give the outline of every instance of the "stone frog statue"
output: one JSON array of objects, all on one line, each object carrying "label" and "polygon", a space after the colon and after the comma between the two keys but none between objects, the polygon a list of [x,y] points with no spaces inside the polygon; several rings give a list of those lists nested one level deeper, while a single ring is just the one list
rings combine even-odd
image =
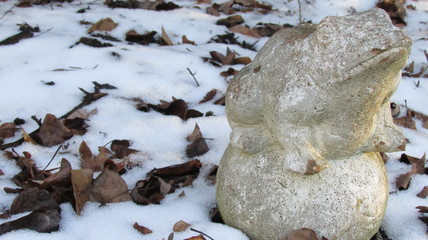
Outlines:
[{"label": "stone frog statue", "polygon": [[404,151],[405,142],[401,132],[392,121],[389,99],[399,84],[401,70],[405,65],[411,46],[411,41],[403,31],[393,26],[387,14],[382,9],[373,9],[366,12],[340,17],[327,17],[318,24],[302,24],[294,28],[281,30],[272,37],[259,52],[252,63],[243,68],[231,82],[226,95],[226,115],[232,130],[230,143],[223,156],[217,173],[217,196],[218,206],[225,223],[242,230],[253,240],[283,240],[291,231],[302,228],[309,228],[329,239],[370,239],[377,231],[384,215],[388,194],[388,183],[383,163],[378,152]]}]

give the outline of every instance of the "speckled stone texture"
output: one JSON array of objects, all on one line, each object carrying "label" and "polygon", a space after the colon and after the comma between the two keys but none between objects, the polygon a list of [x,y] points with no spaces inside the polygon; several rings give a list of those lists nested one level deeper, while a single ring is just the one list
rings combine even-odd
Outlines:
[{"label": "speckled stone texture", "polygon": [[319,25],[304,24],[277,32],[260,51],[252,63],[248,65],[231,81],[226,97],[226,114],[232,128],[231,141],[221,161],[217,176],[217,200],[222,217],[227,224],[242,230],[253,240],[283,240],[293,229],[310,228],[329,239],[368,239],[377,232],[383,217],[388,195],[388,183],[383,163],[378,152],[403,151],[405,144],[401,131],[394,125],[390,114],[389,98],[396,89],[400,79],[400,71],[405,65],[412,43],[403,31],[393,26],[384,10],[374,9],[369,11],[342,17],[327,17]]}]

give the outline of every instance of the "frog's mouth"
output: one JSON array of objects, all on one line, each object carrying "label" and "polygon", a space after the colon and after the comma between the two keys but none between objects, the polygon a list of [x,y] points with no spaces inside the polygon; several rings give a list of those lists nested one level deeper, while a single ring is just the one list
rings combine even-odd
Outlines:
[{"label": "frog's mouth", "polygon": [[360,73],[369,69],[377,68],[381,69],[386,70],[391,66],[393,70],[397,70],[404,68],[410,51],[411,43],[411,39],[403,41],[406,43],[400,46],[387,49],[383,49],[373,48],[370,52],[371,57],[361,63],[360,63],[355,66],[351,67],[349,71],[347,71],[348,75],[344,79],[351,79],[353,75],[354,77]]}]

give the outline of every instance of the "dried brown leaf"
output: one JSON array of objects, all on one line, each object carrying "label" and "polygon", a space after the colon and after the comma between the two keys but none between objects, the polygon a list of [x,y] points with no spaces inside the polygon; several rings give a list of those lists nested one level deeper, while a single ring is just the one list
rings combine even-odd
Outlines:
[{"label": "dried brown leaf", "polygon": [[396,186],[398,190],[406,190],[408,187],[410,183],[411,177],[413,174],[410,172],[407,173],[399,175],[396,179]]},{"label": "dried brown leaf", "polygon": [[118,25],[118,24],[114,22],[111,18],[106,18],[99,20],[99,21],[90,27],[87,31],[89,33],[96,31],[111,31],[117,27]]},{"label": "dried brown leaf", "polygon": [[193,142],[186,147],[186,153],[187,157],[191,158],[202,155],[209,151],[208,145],[206,143],[205,139],[201,138],[200,140]]},{"label": "dried brown leaf", "polygon": [[197,44],[193,41],[189,40],[186,36],[187,35],[183,35],[182,38],[182,43],[184,44],[188,44],[195,45]]},{"label": "dried brown leaf", "polygon": [[428,206],[417,206],[416,209],[418,209],[418,212],[423,213],[428,213]]},{"label": "dried brown leaf", "polygon": [[198,160],[194,160],[183,163],[184,164],[179,164],[166,167],[152,170],[149,174],[153,174],[152,175],[161,177],[166,178],[170,177],[188,175],[193,174],[199,172],[199,170],[202,166],[202,163]]},{"label": "dried brown leaf", "polygon": [[16,128],[16,124],[12,123],[4,123],[0,125],[0,139],[10,138],[11,137],[15,136],[15,132],[18,131],[18,128]]},{"label": "dried brown leaf", "polygon": [[106,169],[95,179],[89,189],[89,200],[104,203],[110,203],[117,202],[130,201],[131,197],[128,192],[128,187],[126,183],[120,176],[117,172]]},{"label": "dried brown leaf", "polygon": [[412,110],[408,109],[406,114],[407,115],[399,118],[394,118],[393,120],[395,124],[411,129],[416,130],[416,124],[414,120],[413,121],[414,114]]},{"label": "dried brown leaf", "polygon": [[138,151],[134,149],[130,149],[130,142],[127,140],[113,140],[110,146],[110,149],[114,152],[115,152],[116,157],[121,159],[133,153],[139,152]]},{"label": "dried brown leaf", "polygon": [[73,135],[67,127],[65,127],[63,123],[52,114],[47,114],[44,119],[42,124],[38,131],[37,130],[34,134],[30,134],[31,138],[39,144],[49,147],[63,143],[66,140],[72,137]]},{"label": "dried brown leaf", "polygon": [[35,188],[29,188],[20,193],[14,200],[11,205],[9,213],[16,214],[25,212],[29,211],[33,211],[41,207],[52,206],[59,206],[50,196],[48,191]]},{"label": "dried brown leaf", "polygon": [[217,25],[223,25],[229,28],[236,25],[241,24],[245,21],[244,20],[241,15],[234,15],[226,18],[221,19],[216,22]]},{"label": "dried brown leaf", "polygon": [[80,214],[83,209],[85,204],[89,199],[89,186],[91,185],[93,178],[93,174],[92,170],[88,169],[81,169],[77,170],[72,170],[71,173],[71,178],[73,189],[73,194],[75,198],[75,208],[77,215],[81,215]]},{"label": "dried brown leaf", "polygon": [[416,195],[420,198],[427,198],[428,194],[428,186],[425,186],[420,193],[419,193]]},{"label": "dried brown leaf", "polygon": [[225,106],[225,96],[224,96],[220,98],[213,103],[216,105],[221,105]]},{"label": "dried brown leaf", "polygon": [[217,10],[219,9],[213,6],[209,6],[211,7],[208,7],[206,11],[207,13],[207,14],[215,16],[219,16],[221,15],[219,10]]},{"label": "dried brown leaf", "polygon": [[252,60],[248,57],[238,57],[240,58],[235,58],[234,60],[234,64],[242,64],[246,65],[252,62]]},{"label": "dried brown leaf", "polygon": [[53,174],[44,180],[43,186],[45,187],[53,185],[66,186],[70,186],[71,184],[71,174],[72,168],[70,163],[64,158],[62,158],[61,163],[60,171],[57,172]]},{"label": "dried brown leaf", "polygon": [[153,231],[146,227],[139,225],[136,221],[133,226],[134,228],[135,229],[141,233],[145,235],[148,234],[152,233]]},{"label": "dried brown leaf", "polygon": [[233,68],[230,68],[226,71],[224,71],[219,74],[223,77],[227,77],[236,75],[239,71],[238,71]]},{"label": "dried brown leaf", "polygon": [[197,123],[196,122],[193,132],[188,136],[186,137],[187,141],[192,142],[198,141],[198,140],[202,139],[202,134],[199,127]]},{"label": "dried brown leaf", "polygon": [[177,222],[176,222],[173,227],[173,231],[176,232],[182,232],[186,230],[189,226],[192,226],[186,222],[182,220],[181,220]]},{"label": "dried brown leaf", "polygon": [[92,153],[90,149],[86,143],[85,141],[82,141],[79,148],[79,152],[81,160],[82,168],[90,168],[90,162],[91,162],[93,157]]},{"label": "dried brown leaf", "polygon": [[199,101],[199,104],[201,104],[209,101],[213,99],[217,92],[217,89],[213,89],[207,93],[201,101]]},{"label": "dried brown leaf", "polygon": [[399,26],[405,26],[407,25],[405,21],[404,20],[406,13],[406,11],[404,5],[406,1],[404,0],[380,0],[376,5],[376,7],[380,8],[386,11],[390,17],[394,25]]},{"label": "dried brown leaf", "polygon": [[286,239],[287,240],[318,240],[316,233],[312,230],[307,228],[300,228],[302,229],[295,230],[290,233]]},{"label": "dried brown leaf", "polygon": [[239,33],[256,38],[261,38],[261,36],[256,30],[248,28],[248,27],[241,25],[237,25],[230,27],[229,30],[236,33]]},{"label": "dried brown leaf", "polygon": [[172,46],[173,44],[170,38],[166,32],[163,26],[162,27],[162,38],[165,42],[167,45]]}]

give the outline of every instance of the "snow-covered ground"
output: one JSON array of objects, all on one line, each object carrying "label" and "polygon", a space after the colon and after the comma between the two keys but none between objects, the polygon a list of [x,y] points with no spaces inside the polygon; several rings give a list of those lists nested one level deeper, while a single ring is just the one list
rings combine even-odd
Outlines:
[{"label": "snow-covered ground", "polygon": [[[210,150],[198,158],[203,164],[200,175],[193,184],[166,196],[160,205],[141,206],[132,202],[114,203],[99,208],[99,203],[88,202],[80,216],[76,215],[71,205],[67,203],[61,205],[62,217],[59,232],[44,234],[28,230],[20,230],[1,235],[0,239],[167,239],[177,221],[182,220],[217,240],[243,240],[248,238],[239,231],[224,225],[211,222],[210,211],[215,205],[215,187],[205,178],[212,165],[218,165],[227,144],[230,131],[223,106],[213,104],[226,90],[228,81],[219,74],[232,66],[215,67],[203,61],[202,57],[210,57],[209,51],[217,51],[224,54],[227,48],[236,51],[239,55],[254,58],[256,52],[233,45],[209,43],[210,39],[228,30],[225,26],[215,25],[216,21],[227,16],[223,14],[218,17],[206,14],[206,10],[211,4],[197,2],[193,0],[178,0],[173,2],[184,7],[170,11],[152,11],[140,9],[109,8],[102,0],[75,0],[70,3],[54,3],[26,8],[13,7],[16,0],[2,0],[0,4],[0,41],[19,32],[17,24],[26,23],[33,27],[39,26],[40,30],[33,38],[25,39],[16,44],[0,46],[0,124],[22,118],[27,122],[21,126],[28,134],[38,128],[31,116],[42,118],[48,113],[61,116],[80,103],[83,94],[78,88],[82,88],[89,92],[93,90],[93,81],[103,84],[107,83],[118,88],[111,90],[104,90],[108,95],[85,107],[88,111],[96,109],[96,113],[90,116],[87,122],[89,131],[83,136],[75,136],[66,141],[67,149],[62,149],[48,168],[59,167],[61,158],[66,158],[75,170],[80,167],[79,146],[83,139],[93,151],[115,139],[126,139],[132,142],[131,148],[141,151],[131,156],[131,161],[138,165],[122,175],[131,190],[152,169],[190,161],[185,152],[187,142],[186,138],[198,123]],[[397,191],[394,178],[409,171],[410,166],[398,161],[402,152],[390,154],[386,166],[390,181],[390,198],[382,227],[393,240],[427,240],[427,226],[419,220],[420,215],[415,206],[428,206],[428,201],[416,196],[428,182],[428,175],[414,175],[408,190]],[[409,62],[415,61],[415,72],[428,65],[423,50],[428,50],[428,2],[423,0],[407,2],[415,6],[417,10],[408,9],[405,29],[414,42]],[[346,15],[353,11],[365,11],[375,6],[377,0],[302,0],[302,17],[304,21],[318,22],[327,15]],[[297,0],[266,0],[275,9],[266,15],[258,12],[236,13],[243,16],[246,25],[253,28],[258,22],[296,25],[299,21]],[[404,77],[392,101],[428,115],[428,79]],[[170,101],[172,97],[184,99],[190,108],[205,113],[211,110],[215,116],[194,118],[185,121],[175,116],[167,116],[155,111],[146,112],[138,111],[132,98],[139,98],[149,103],[158,104],[160,99]],[[103,48],[96,48],[80,44],[71,48],[81,37],[88,36],[87,30],[92,25],[82,25],[81,20],[93,23],[108,17],[119,25],[108,33],[122,42],[108,42],[115,46]],[[153,30],[161,33],[162,26],[175,45],[169,46],[129,44],[125,39],[125,35],[130,29],[142,34]],[[403,129],[405,136],[410,140],[405,153],[420,158],[428,149],[428,131],[417,121],[417,130]],[[17,153],[30,152],[38,167],[42,169],[52,157],[58,146],[44,147],[25,142],[14,149]],[[20,171],[13,160],[8,160],[0,151],[0,168],[4,173],[0,178],[0,187],[17,187],[10,179]],[[16,196],[0,190],[0,211],[6,211]],[[238,34],[239,40],[254,44],[258,50],[268,40],[267,36],[260,39]],[[143,235],[132,227],[135,222],[151,229],[154,233]],[[199,104],[208,91],[218,89],[216,97],[207,103]],[[174,239],[185,239],[199,234],[189,230],[175,234]],[[183,34],[197,45],[179,44]],[[22,135],[18,133],[14,138],[6,139],[6,143],[19,139]],[[196,85],[187,68],[193,72],[200,86]],[[244,65],[233,65],[238,71]],[[85,13],[76,13],[81,9],[86,9]],[[178,197],[184,189],[185,197]],[[11,219],[0,219],[1,224]],[[24,216],[19,213],[13,219]],[[214,0],[219,4],[224,0]],[[63,68],[70,71],[57,71]]]}]

